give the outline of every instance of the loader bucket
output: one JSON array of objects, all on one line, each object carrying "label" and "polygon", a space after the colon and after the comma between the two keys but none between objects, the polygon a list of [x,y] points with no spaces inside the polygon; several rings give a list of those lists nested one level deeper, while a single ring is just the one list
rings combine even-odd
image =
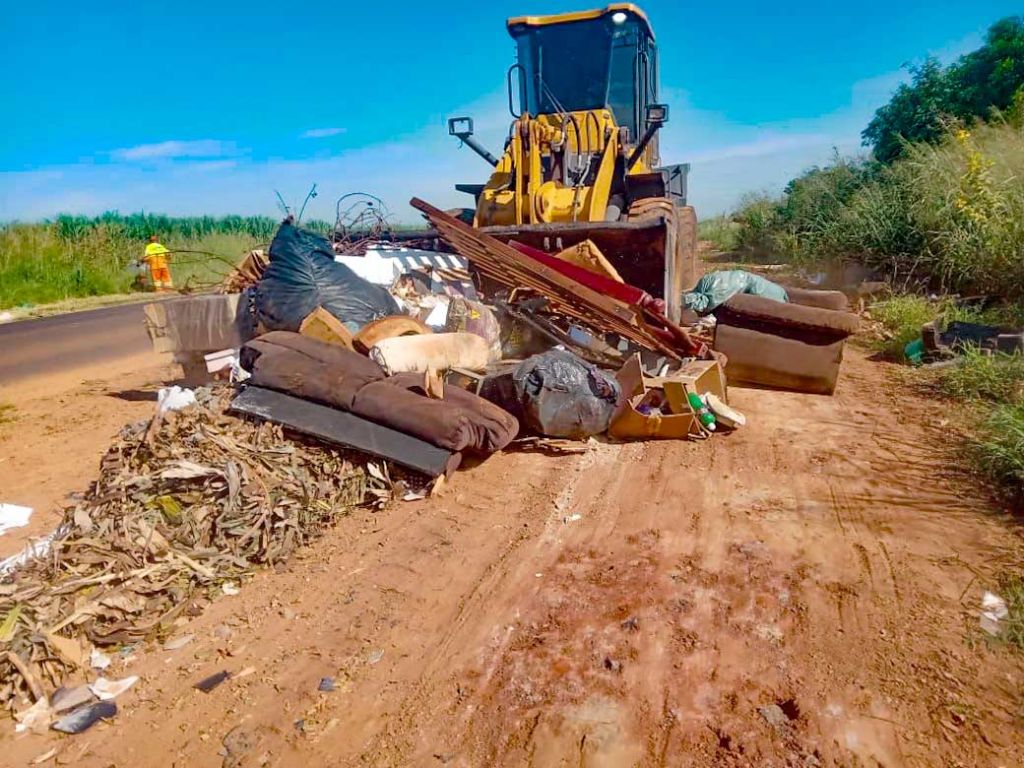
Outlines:
[{"label": "loader bucket", "polygon": [[516,226],[484,227],[482,231],[504,242],[514,240],[550,253],[554,253],[588,239],[596,245],[619,273],[625,282],[665,300],[668,319],[679,322],[683,290],[690,288],[696,279],[694,259],[683,257],[677,243],[681,232],[668,217],[656,217],[645,221],[540,224]]}]

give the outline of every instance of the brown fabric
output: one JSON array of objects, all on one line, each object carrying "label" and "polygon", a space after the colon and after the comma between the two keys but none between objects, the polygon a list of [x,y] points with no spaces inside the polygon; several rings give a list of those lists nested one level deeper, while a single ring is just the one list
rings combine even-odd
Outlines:
[{"label": "brown fabric", "polygon": [[856,332],[859,325],[859,318],[854,314],[791,303],[784,303],[753,295],[736,295],[715,310],[714,315],[719,323],[772,333],[784,333],[788,336],[798,338],[803,334],[836,338],[843,338]]},{"label": "brown fabric", "polygon": [[818,394],[832,394],[835,388],[843,355],[844,337],[834,338],[827,343],[811,343],[801,340],[719,323],[716,327],[714,348],[728,355],[726,375],[730,384],[747,383],[782,389]]},{"label": "brown fabric", "polygon": [[445,387],[443,400],[429,398],[424,391],[424,378],[422,373],[406,373],[397,375],[366,385],[356,395],[353,411],[366,418],[384,424],[448,450],[490,453],[503,449],[517,435],[519,428],[518,421],[506,411],[476,395],[456,387]]},{"label": "brown fabric", "polygon": [[356,393],[365,385],[383,379],[385,375],[378,365],[364,356],[339,346],[285,331],[274,331],[249,342],[242,347],[241,365],[252,374],[253,384],[351,411]]},{"label": "brown fabric", "polygon": [[791,303],[812,307],[840,311],[846,311],[849,305],[846,295],[840,291],[824,290],[817,290],[786,287],[787,295]]},{"label": "brown fabric", "polygon": [[515,418],[491,403],[469,392],[453,387],[446,387],[442,401],[424,395],[424,374],[413,373],[386,378],[380,367],[370,359],[342,347],[280,330],[251,341],[242,348],[242,365],[252,373],[252,384],[332,406],[424,440],[447,450],[491,453],[506,446],[518,434],[518,423]]}]

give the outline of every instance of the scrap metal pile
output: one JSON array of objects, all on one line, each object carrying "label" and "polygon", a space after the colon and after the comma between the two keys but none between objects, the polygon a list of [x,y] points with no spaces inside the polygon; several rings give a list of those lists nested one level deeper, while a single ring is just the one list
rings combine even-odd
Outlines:
[{"label": "scrap metal pile", "polygon": [[0,655],[0,705],[18,711],[88,667],[90,647],[122,646],[168,634],[232,582],[262,566],[282,561],[340,516],[388,491],[385,482],[368,474],[346,454],[324,446],[285,438],[279,426],[236,419],[224,414],[232,391],[226,386],[214,393],[200,391],[200,404],[125,428],[102,461],[99,477],[81,502],[69,508],[47,556],[25,563],[0,589],[0,636],[5,653]]}]

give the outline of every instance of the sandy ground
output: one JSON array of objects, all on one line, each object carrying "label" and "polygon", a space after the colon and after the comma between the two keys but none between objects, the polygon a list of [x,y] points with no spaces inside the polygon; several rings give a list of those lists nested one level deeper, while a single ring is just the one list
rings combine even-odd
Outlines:
[{"label": "sandy ground", "polygon": [[[594,446],[582,456],[506,453],[456,475],[444,496],[351,515],[286,567],[260,574],[178,631],[196,638],[176,651],[144,646],[117,661],[107,676],[141,675],[141,682],[120,698],[118,718],[76,737],[5,736],[5,764],[24,765],[56,748],[45,764],[88,766],[803,766],[1015,766],[1024,764],[1024,658],[985,642],[976,628],[980,593],[1000,566],[1021,555],[1016,523],[989,510],[972,489],[946,473],[944,409],[901,388],[893,372],[850,348],[839,391],[833,399],[733,388],[731,401],[751,419],[745,430],[703,442],[658,442]],[[77,383],[55,399],[19,400],[18,436],[0,441],[2,486],[13,482],[45,507],[84,487],[118,422],[144,416],[153,405],[111,396],[114,391],[150,390],[162,371],[153,367],[101,383]],[[222,669],[235,676],[206,695],[191,686]],[[317,691],[323,677],[334,678],[334,692]]]},{"label": "sandy ground", "polygon": [[100,459],[123,424],[149,417],[155,407],[156,393],[163,382],[180,375],[180,367],[171,365],[168,357],[145,353],[31,378],[0,387],[0,402],[13,406],[0,425],[0,501],[30,507],[35,510],[27,527],[15,529],[0,537],[0,558],[18,553],[30,538],[50,533],[61,519],[63,506],[68,503],[72,494],[84,491],[96,476]]}]

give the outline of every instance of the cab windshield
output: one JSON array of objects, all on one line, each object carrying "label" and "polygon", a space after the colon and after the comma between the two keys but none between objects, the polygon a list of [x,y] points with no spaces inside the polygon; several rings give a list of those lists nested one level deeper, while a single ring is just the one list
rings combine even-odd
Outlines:
[{"label": "cab windshield", "polygon": [[641,48],[641,33],[638,22],[632,18],[616,25],[609,17],[547,26],[525,27],[513,32],[518,44],[518,61],[523,69],[521,104],[532,115],[610,108],[618,125],[628,127],[633,135],[637,135],[639,108],[637,102],[637,81],[646,84],[646,76],[639,77],[637,63]]}]

